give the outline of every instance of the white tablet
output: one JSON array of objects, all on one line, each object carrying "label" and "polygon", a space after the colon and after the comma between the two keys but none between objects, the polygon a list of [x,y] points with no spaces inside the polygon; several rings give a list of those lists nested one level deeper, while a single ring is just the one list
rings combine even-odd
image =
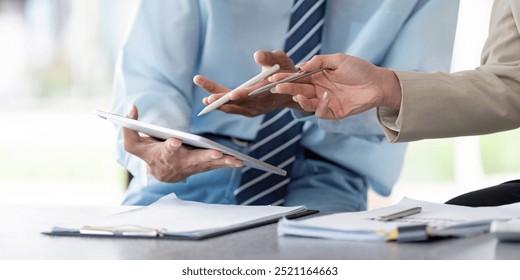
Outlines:
[{"label": "white tablet", "polygon": [[284,176],[288,173],[285,170],[269,164],[232,149],[219,143],[203,137],[189,133],[166,128],[151,124],[146,123],[100,110],[96,110],[96,114],[100,117],[109,120],[113,123],[153,137],[164,140],[170,138],[175,138],[179,139],[184,143],[196,147],[201,148],[218,150],[226,154],[231,155],[243,161],[247,166]]}]

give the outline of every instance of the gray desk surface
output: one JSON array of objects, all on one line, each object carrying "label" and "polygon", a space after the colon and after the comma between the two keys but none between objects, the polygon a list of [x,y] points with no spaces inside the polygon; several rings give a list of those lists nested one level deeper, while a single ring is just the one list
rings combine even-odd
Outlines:
[{"label": "gray desk surface", "polygon": [[39,233],[54,224],[73,222],[94,215],[115,213],[127,208],[119,206],[69,206],[23,205],[12,204],[10,205],[0,205],[0,259],[153,259],[336,259],[356,259],[361,260],[380,259],[520,259],[520,243],[501,243],[488,234],[469,238],[440,240],[431,242],[411,243],[368,243],[337,241],[290,237],[277,237],[275,224],[273,224],[200,241],[188,241],[157,239],[143,239],[137,238],[127,239],[103,237],[67,237],[43,235]]}]

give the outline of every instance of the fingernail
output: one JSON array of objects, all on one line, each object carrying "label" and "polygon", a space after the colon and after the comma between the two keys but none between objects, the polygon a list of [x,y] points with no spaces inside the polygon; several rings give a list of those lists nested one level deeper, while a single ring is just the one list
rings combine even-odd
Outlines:
[{"label": "fingernail", "polygon": [[326,100],[328,100],[329,97],[328,92],[325,91],[323,95],[323,99]]},{"label": "fingernail", "polygon": [[297,97],[296,95],[292,97],[293,101],[298,102]]},{"label": "fingernail", "polygon": [[273,82],[273,78],[274,77],[270,76],[266,79],[270,82]]},{"label": "fingernail", "polygon": [[275,86],[274,88],[271,88],[270,91],[272,93],[278,93],[276,90]]},{"label": "fingernail", "polygon": [[135,113],[134,106],[133,104],[130,108],[130,109],[127,115],[128,117],[133,118]]},{"label": "fingernail", "polygon": [[210,156],[211,159],[217,159],[221,158],[222,155],[220,154],[216,154],[212,153]]},{"label": "fingernail", "polygon": [[265,55],[263,51],[259,51],[255,53],[256,59],[257,60],[263,60],[265,57]]},{"label": "fingernail", "polygon": [[167,139],[166,141],[169,147],[170,148],[174,150],[177,150],[182,144],[182,142],[174,140],[175,139]]}]

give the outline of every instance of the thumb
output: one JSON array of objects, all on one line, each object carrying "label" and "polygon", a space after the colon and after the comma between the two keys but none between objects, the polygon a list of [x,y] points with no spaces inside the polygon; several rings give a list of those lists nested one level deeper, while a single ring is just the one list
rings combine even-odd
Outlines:
[{"label": "thumb", "polygon": [[132,119],[137,120],[138,118],[138,112],[137,108],[133,103],[132,105],[128,113],[127,112],[127,117]]},{"label": "thumb", "polygon": [[[138,153],[136,146],[137,143],[139,143],[140,138],[139,134],[135,131],[125,127],[122,127],[123,143],[124,149],[130,153],[134,154]],[[137,109],[135,105],[132,105],[129,112],[128,111],[127,117],[133,119],[137,119],[138,117],[138,113]]]},{"label": "thumb", "polygon": [[168,153],[173,153],[177,151],[182,145],[182,141],[176,138],[170,138],[166,140],[164,144],[165,151]]}]

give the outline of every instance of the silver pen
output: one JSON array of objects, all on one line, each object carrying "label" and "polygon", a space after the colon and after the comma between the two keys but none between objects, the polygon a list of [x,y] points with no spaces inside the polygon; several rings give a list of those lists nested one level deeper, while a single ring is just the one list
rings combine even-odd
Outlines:
[{"label": "silver pen", "polygon": [[294,74],[279,81],[268,84],[253,91],[249,93],[249,96],[251,96],[259,94],[265,91],[269,90],[279,84],[296,80],[300,79],[319,72],[320,72],[327,69],[325,68],[322,68],[307,72],[301,71],[300,71]]},{"label": "silver pen", "polygon": [[394,213],[383,216],[380,216],[377,220],[385,222],[410,216],[416,214],[420,213],[422,210],[422,208],[420,207],[415,207],[413,208],[412,208]]}]

